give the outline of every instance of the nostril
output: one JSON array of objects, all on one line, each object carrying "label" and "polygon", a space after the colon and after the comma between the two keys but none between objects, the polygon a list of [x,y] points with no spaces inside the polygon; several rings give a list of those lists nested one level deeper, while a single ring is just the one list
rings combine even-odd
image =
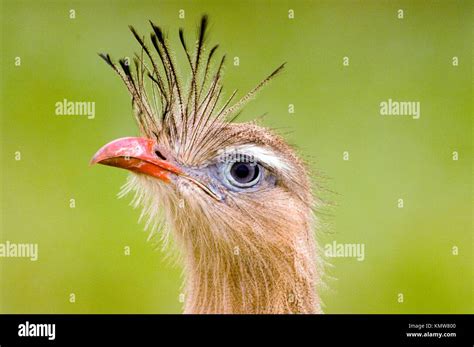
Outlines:
[{"label": "nostril", "polygon": [[155,150],[155,152],[156,156],[163,160],[166,160],[166,158],[159,150]]}]

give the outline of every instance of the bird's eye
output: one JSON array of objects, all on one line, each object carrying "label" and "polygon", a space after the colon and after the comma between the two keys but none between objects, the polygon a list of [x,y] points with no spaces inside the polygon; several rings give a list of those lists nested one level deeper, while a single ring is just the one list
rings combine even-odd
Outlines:
[{"label": "bird's eye", "polygon": [[226,177],[231,184],[237,187],[245,188],[253,186],[260,180],[262,170],[260,166],[255,163],[243,162],[234,162],[227,167],[226,173]]}]

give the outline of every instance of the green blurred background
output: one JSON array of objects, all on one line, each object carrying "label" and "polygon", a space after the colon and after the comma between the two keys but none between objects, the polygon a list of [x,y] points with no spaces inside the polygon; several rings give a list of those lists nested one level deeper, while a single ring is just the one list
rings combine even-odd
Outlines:
[{"label": "green blurred background", "polygon": [[[54,1],[1,1],[1,189],[0,242],[39,243],[39,261],[0,257],[0,313],[181,313],[179,297],[181,290],[180,267],[171,263],[147,238],[137,220],[139,212],[128,206],[129,198],[120,200],[115,197],[127,174],[121,170],[88,166],[88,161],[100,146],[117,137],[137,135],[127,90],[96,53],[109,52],[115,58],[132,55],[138,48],[126,25],[133,24],[142,34],[149,33],[148,18],[165,27],[174,46],[178,47],[177,27],[184,26],[191,41],[201,14],[208,13],[211,21],[210,43],[221,43],[221,53],[240,58],[240,66],[233,66],[230,58],[225,70],[226,92],[238,87],[242,95],[283,61],[288,61],[286,70],[243,111],[242,121],[269,112],[263,124],[279,130],[322,175],[313,179],[325,188],[317,193],[330,205],[322,211],[324,228],[318,232],[321,245],[331,242],[365,243],[365,260],[360,262],[352,258],[331,259],[321,291],[326,313],[473,313],[472,162],[472,1],[425,2],[375,1]],[[379,116],[379,102],[389,99],[421,102],[421,118]],[[55,116],[55,103],[64,100],[96,102],[96,119],[77,116]],[[397,9],[404,9],[404,20],[397,19]],[[349,56],[351,65],[343,67],[342,57]],[[295,104],[295,114],[288,114],[288,104]],[[459,151],[459,161],[452,161],[452,151]],[[178,19],[178,10],[185,9],[185,19]],[[459,57],[459,66],[452,66],[452,56]],[[397,199],[404,199],[404,209],[397,208]],[[350,161],[342,160],[344,150],[350,153]],[[76,11],[76,19],[69,19],[70,8]],[[76,295],[76,303],[69,303],[70,292]],[[76,199],[76,208],[69,208],[70,198]],[[131,256],[123,255],[125,246],[130,246]],[[294,10],[295,19],[288,19],[289,8]],[[397,294],[404,293],[404,302],[399,304]],[[21,161],[14,160],[16,151],[21,151]],[[15,57],[21,57],[21,67],[15,66]],[[454,246],[460,248],[457,257],[451,253]],[[182,52],[176,56],[184,64]]]}]

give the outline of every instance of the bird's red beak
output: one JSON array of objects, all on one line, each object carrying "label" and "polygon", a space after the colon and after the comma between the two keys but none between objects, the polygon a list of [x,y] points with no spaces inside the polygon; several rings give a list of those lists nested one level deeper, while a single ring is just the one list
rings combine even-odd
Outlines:
[{"label": "bird's red beak", "polygon": [[92,165],[97,163],[105,165],[117,167],[154,177],[166,182],[170,182],[170,174],[181,174],[182,172],[178,167],[165,160],[159,158],[155,152],[157,150],[155,141],[147,138],[133,137],[128,137],[115,140],[107,144],[97,151],[90,163]]}]

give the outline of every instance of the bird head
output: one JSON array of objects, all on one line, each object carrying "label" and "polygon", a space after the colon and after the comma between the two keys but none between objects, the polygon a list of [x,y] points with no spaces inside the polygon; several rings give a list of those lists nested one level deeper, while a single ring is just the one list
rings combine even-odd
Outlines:
[{"label": "bird head", "polygon": [[[134,28],[129,27],[143,50],[140,55],[136,54],[134,72],[124,59],[117,66],[107,54],[100,55],[119,75],[130,92],[135,116],[141,133],[141,137],[127,137],[114,140],[98,150],[90,162],[126,169],[132,173],[120,194],[135,192],[134,204],[143,206],[143,215],[149,215],[148,224],[165,226],[184,250],[190,280],[195,283],[192,296],[222,280],[222,287],[245,286],[242,272],[265,273],[265,288],[256,289],[258,293],[271,291],[270,277],[279,276],[284,283],[284,273],[294,273],[296,265],[309,286],[314,285],[314,270],[310,265],[314,259],[312,197],[308,175],[305,166],[292,149],[280,136],[254,122],[238,123],[234,121],[242,107],[261,88],[282,70],[283,64],[239,100],[231,105],[235,92],[222,103],[222,71],[225,55],[217,64],[213,63],[217,45],[207,51],[204,44],[208,17],[204,16],[201,21],[194,54],[189,53],[182,29],[178,34],[189,63],[191,76],[188,89],[183,87],[171,50],[161,28],[150,22],[153,30],[150,37],[154,53]],[[255,298],[247,300],[240,298],[241,307],[259,305]],[[199,299],[195,299],[188,309],[196,313]],[[222,310],[218,303],[214,303],[212,312]],[[236,267],[241,269],[239,275],[234,274]],[[301,264],[294,265],[297,258],[301,260]],[[251,296],[260,296],[253,290]],[[223,279],[216,272],[223,274]]]}]

